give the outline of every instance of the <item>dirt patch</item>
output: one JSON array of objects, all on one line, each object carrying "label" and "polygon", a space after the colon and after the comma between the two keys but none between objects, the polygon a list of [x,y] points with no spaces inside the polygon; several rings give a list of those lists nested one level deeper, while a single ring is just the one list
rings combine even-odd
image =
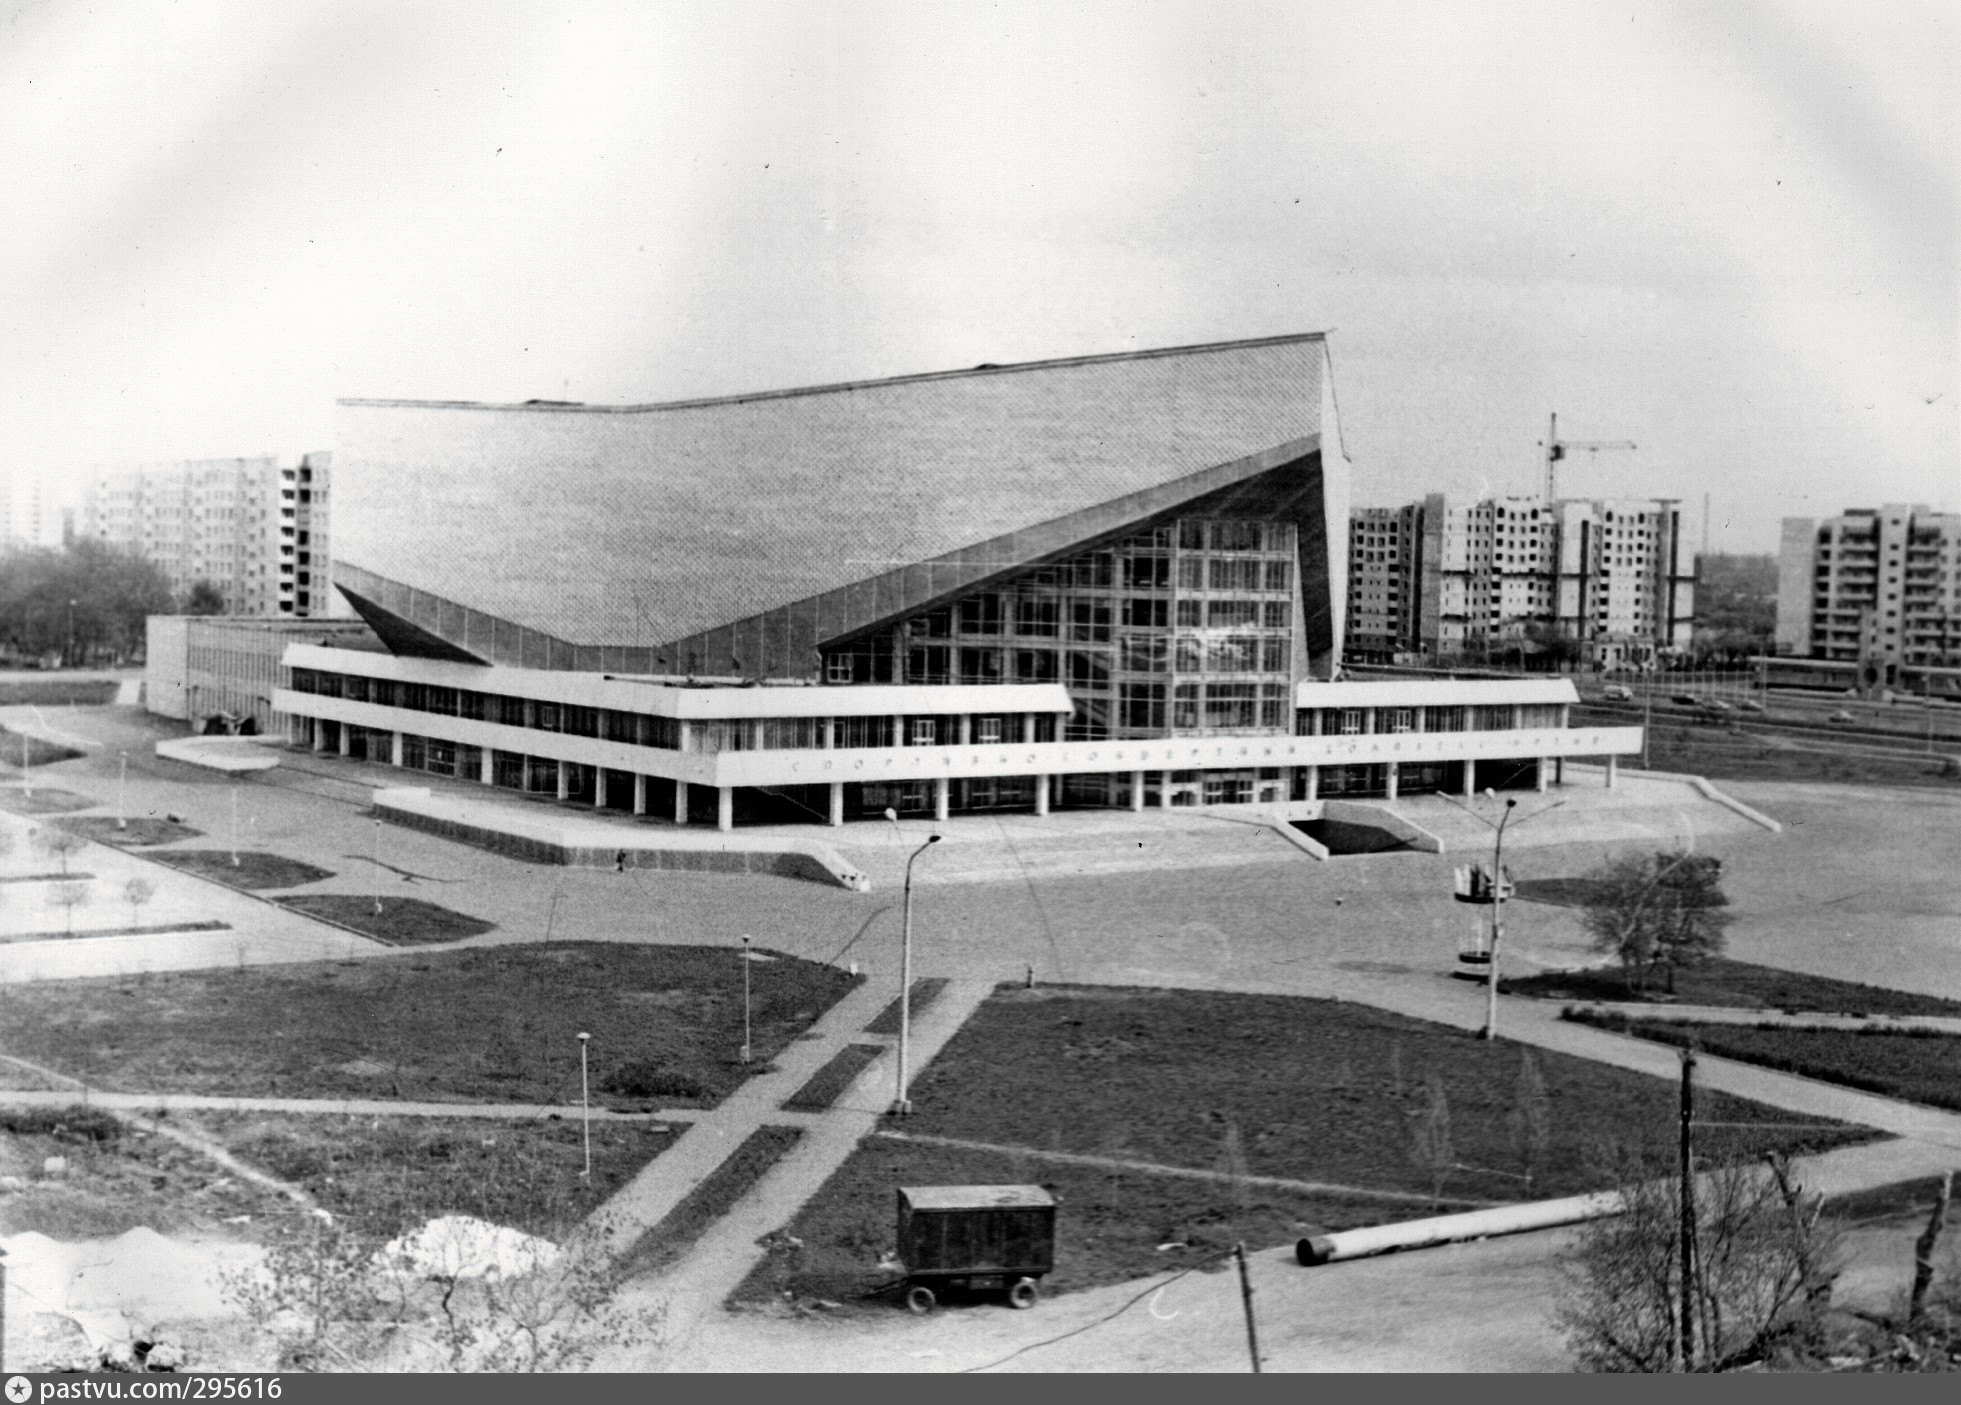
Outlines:
[{"label": "dirt patch", "polygon": [[281,898],[276,901],[299,912],[331,922],[394,946],[414,946],[446,943],[496,930],[496,924],[418,899],[393,897],[380,900],[380,912],[373,896],[316,894]]},{"label": "dirt patch", "polygon": [[161,850],[145,856],[156,862],[237,888],[249,891],[285,889],[307,885],[335,876],[333,871],[271,853],[223,849],[206,850]]},{"label": "dirt patch", "polygon": [[90,928],[77,931],[53,930],[5,935],[0,935],[0,944],[117,936],[154,935],[206,931],[231,930],[230,923],[212,920],[160,925]]},{"label": "dirt patch", "polygon": [[584,1178],[584,1139],[578,1118],[510,1121],[470,1118],[382,1117],[202,1112],[178,1115],[246,1163],[303,1188],[366,1242],[383,1243],[439,1215],[465,1214],[555,1240],[565,1235],[673,1142],[673,1129],[665,1124],[603,1120],[591,1126],[592,1177]]}]

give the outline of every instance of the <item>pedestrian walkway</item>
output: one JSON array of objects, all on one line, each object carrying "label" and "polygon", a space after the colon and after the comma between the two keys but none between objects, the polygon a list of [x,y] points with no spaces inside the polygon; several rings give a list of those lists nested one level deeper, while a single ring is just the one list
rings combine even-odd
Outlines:
[{"label": "pedestrian walkway", "polygon": [[[831,1012],[836,1017],[792,1059],[779,1059],[779,1072],[754,1081],[740,1094],[694,1127],[593,1218],[593,1223],[617,1253],[657,1222],[758,1126],[802,1124],[806,1129],[797,1146],[763,1176],[678,1262],[654,1277],[625,1285],[621,1302],[632,1305],[664,1304],[669,1342],[679,1343],[747,1277],[766,1252],[757,1241],[788,1224],[851,1154],[889,1108],[894,1090],[893,1049],[867,1067],[827,1114],[797,1117],[777,1108],[844,1045],[861,1038],[862,1027],[882,1009],[891,993],[863,987]],[[911,1022],[911,1071],[915,1076],[952,1038],[995,987],[991,981],[954,980]]]}]

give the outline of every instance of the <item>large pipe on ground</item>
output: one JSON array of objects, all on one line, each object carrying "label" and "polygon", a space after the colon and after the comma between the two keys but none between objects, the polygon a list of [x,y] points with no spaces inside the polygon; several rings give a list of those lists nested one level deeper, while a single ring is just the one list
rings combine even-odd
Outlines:
[{"label": "large pipe on ground", "polygon": [[1561,1226],[1619,1214],[1624,1207],[1620,1192],[1598,1192],[1585,1195],[1494,1208],[1314,1236],[1297,1241],[1297,1261],[1306,1267],[1373,1255]]}]

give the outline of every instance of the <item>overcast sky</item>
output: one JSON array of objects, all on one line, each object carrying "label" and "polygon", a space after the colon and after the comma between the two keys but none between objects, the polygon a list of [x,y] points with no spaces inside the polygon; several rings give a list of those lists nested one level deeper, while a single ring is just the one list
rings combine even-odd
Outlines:
[{"label": "overcast sky", "polygon": [[1713,498],[1716,549],[1775,550],[1777,517],[1901,499],[1958,508],[1956,24],[1951,3],[1655,3],[934,4],[210,3],[0,3],[0,468],[69,470],[89,462],[330,448],[335,396],[648,401],[1064,355],[1328,329],[1358,504],[1391,503],[1428,491],[1535,491],[1548,410],[1569,438],[1638,441],[1635,454],[1574,455],[1563,487],[1575,495],[1621,493]]}]

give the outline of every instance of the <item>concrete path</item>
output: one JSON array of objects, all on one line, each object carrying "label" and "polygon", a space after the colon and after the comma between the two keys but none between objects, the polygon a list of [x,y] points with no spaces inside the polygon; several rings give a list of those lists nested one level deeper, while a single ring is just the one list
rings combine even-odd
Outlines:
[{"label": "concrete path", "polygon": [[[809,1119],[803,1139],[676,1263],[658,1275],[625,1286],[620,1301],[629,1306],[665,1304],[667,1340],[678,1347],[735,1290],[767,1253],[757,1241],[788,1224],[874,1128],[893,1100],[893,1051],[868,1066],[828,1113]],[[988,981],[951,981],[911,1023],[912,1072],[923,1069],[963,1025],[994,988]],[[891,996],[887,990],[845,1014],[820,1043],[822,1056],[809,1059],[805,1078],[848,1042]],[[643,1171],[641,1181],[662,1182],[631,1204],[637,1221],[650,1226],[649,1210],[676,1203],[687,1189],[663,1182],[662,1163],[674,1163],[683,1146],[679,1144]],[[732,1147],[757,1126],[792,1122],[771,1103],[730,1119],[725,1136],[717,1142]],[[795,1092],[800,1079],[783,1081],[778,1090],[758,1090],[757,1103],[773,1091],[778,1100]],[[638,1181],[613,1202],[617,1204],[640,1189]],[[683,1143],[705,1128],[699,1125],[681,1138]]]}]

